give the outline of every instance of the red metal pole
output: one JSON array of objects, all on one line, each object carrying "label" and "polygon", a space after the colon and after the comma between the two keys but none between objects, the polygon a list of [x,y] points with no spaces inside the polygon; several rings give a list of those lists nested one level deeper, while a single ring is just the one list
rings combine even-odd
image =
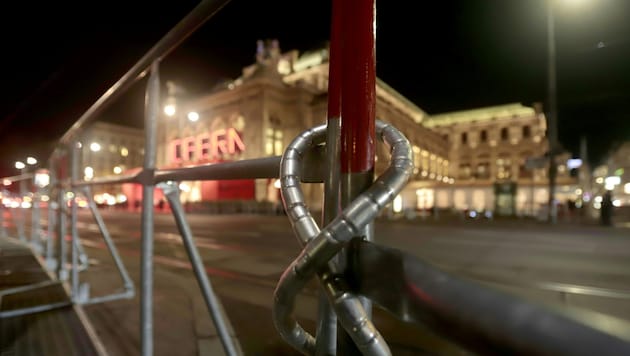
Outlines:
[{"label": "red metal pole", "polygon": [[373,171],[374,165],[375,120],[376,99],[375,92],[375,0],[346,0],[342,2],[344,16],[343,20],[342,97],[341,150],[341,171],[348,174],[363,173]]},{"label": "red metal pole", "polygon": [[[341,205],[346,206],[357,196],[370,186],[374,179],[375,123],[376,100],[375,89],[375,0],[342,0],[342,61],[341,73],[342,77],[341,102],[341,151],[340,156],[341,178]],[[347,355],[358,355],[360,352],[348,334],[339,330],[338,337],[338,354]],[[338,255],[338,264],[341,269],[351,268],[352,264],[349,259],[352,255],[352,250]],[[360,234],[364,240],[373,240],[373,224],[369,224]],[[371,315],[371,302],[363,298],[362,303],[369,318]]]}]

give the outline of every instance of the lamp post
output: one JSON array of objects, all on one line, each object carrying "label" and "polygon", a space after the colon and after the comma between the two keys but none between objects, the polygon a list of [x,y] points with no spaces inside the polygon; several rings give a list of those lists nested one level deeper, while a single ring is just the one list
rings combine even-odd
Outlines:
[{"label": "lamp post", "polygon": [[548,97],[547,134],[549,142],[549,170],[548,174],[549,178],[549,221],[553,224],[557,224],[557,206],[555,203],[555,196],[557,173],[557,165],[555,161],[556,151],[558,147],[557,118],[557,89],[556,66],[556,47],[555,34],[554,11],[554,0],[548,0],[547,19],[547,31],[548,77]]}]

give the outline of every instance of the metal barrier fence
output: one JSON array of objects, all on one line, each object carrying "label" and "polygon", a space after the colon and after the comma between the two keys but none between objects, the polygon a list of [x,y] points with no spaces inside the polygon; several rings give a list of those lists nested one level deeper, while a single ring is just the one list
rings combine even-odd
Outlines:
[{"label": "metal barrier fence", "polygon": [[[70,282],[73,304],[91,304],[134,296],[135,290],[91,194],[90,186],[103,184],[138,183],[143,185],[140,309],[141,348],[143,355],[153,355],[153,194],[156,187],[164,191],[208,309],[227,355],[236,355],[238,348],[228,333],[218,298],[206,273],[179,197],[178,180],[210,180],[280,178],[283,202],[294,231],[303,250],[283,274],[276,288],[272,316],[280,336],[303,354],[348,354],[389,355],[391,351],[371,320],[371,301],[406,322],[420,324],[473,350],[491,354],[630,354],[630,326],[604,315],[590,321],[582,312],[549,310],[451,276],[405,254],[373,243],[372,221],[405,185],[413,169],[412,151],[406,138],[392,126],[374,120],[374,0],[333,0],[333,11],[329,93],[329,118],[327,124],[313,128],[295,138],[282,157],[269,157],[170,170],[156,169],[156,123],[160,102],[159,66],[161,59],[229,1],[207,0],[202,2],[85,112],[63,136],[49,162],[50,182],[47,193],[51,197],[45,247],[41,246],[43,232],[39,224],[39,200],[35,201],[32,211],[32,231],[30,242],[24,232],[24,216],[16,217],[18,237],[46,257],[48,267],[57,271],[58,283]],[[145,152],[143,169],[136,174],[83,181],[78,176],[78,134],[102,111],[137,80],[148,74],[145,113]],[[77,224],[77,195],[84,195],[123,281],[123,290],[92,298],[80,282],[79,271],[88,267],[86,255],[81,246]],[[296,295],[312,277],[318,277],[322,289],[317,334],[313,337],[299,325],[292,313]],[[325,205],[322,229],[308,211],[300,185],[309,182],[325,182]],[[378,138],[390,147],[391,158],[390,167],[374,181],[374,141]],[[31,313],[58,306],[49,305],[19,310],[18,314]],[[66,262],[68,218],[70,231],[70,264]],[[31,180],[32,175],[12,177],[12,181]],[[337,339],[337,319],[342,329]],[[69,166],[70,175],[63,174]]]}]

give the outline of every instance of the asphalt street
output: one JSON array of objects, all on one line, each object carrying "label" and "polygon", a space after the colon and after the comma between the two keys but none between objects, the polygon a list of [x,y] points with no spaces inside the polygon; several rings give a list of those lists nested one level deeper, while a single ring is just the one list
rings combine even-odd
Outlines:
[{"label": "asphalt street", "polygon": [[[376,224],[377,242],[403,250],[454,274],[538,303],[584,308],[630,320],[630,236],[628,229],[563,224],[552,227],[533,222],[514,221],[506,222],[459,221],[443,222],[415,220],[379,220]],[[272,292],[282,272],[300,251],[286,216],[226,215],[214,216],[191,214],[188,219],[209,275],[243,351],[248,355],[296,355],[277,335],[271,321]],[[155,288],[154,327],[156,355],[182,355],[213,354],[217,345],[212,326],[172,216],[168,214],[157,214],[155,221]],[[138,296],[136,298],[86,306],[85,310],[111,355],[137,355],[140,347]],[[80,212],[79,233],[90,260],[90,267],[81,274],[82,282],[89,284],[90,296],[105,295],[121,289],[122,283],[96,225],[88,210]],[[431,334],[399,322],[383,312],[375,311],[375,322],[390,344],[396,355],[429,354],[465,354],[460,350]],[[102,215],[133,280],[139,287],[140,247],[140,217],[138,213],[102,210]],[[308,330],[314,331],[317,305],[317,288],[314,283],[298,298],[297,315]]]}]

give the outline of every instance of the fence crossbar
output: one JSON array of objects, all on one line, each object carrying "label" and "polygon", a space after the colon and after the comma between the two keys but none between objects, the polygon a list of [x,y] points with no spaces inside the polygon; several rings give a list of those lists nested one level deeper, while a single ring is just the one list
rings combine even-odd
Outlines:
[{"label": "fence crossbar", "polygon": [[139,79],[144,77],[153,63],[158,62],[176,48],[202,25],[231,0],[203,0],[195,8],[172,29],[158,42],[130,69],[115,83],[93,104],[86,111],[71,127],[61,138],[59,143],[63,145],[68,145],[76,135],[82,131],[85,126],[96,118],[98,114],[104,111],[112,102],[126,91]]},{"label": "fence crossbar", "polygon": [[580,309],[551,309],[517,298],[446,273],[412,256],[395,249],[355,240],[351,243],[355,247],[351,262],[354,268],[347,280],[355,282],[350,287],[353,292],[366,296],[402,321],[428,327],[433,331],[472,350],[487,354],[511,354],[534,355],[564,354],[577,355],[611,354],[619,355],[630,354],[630,323],[611,317]]}]

